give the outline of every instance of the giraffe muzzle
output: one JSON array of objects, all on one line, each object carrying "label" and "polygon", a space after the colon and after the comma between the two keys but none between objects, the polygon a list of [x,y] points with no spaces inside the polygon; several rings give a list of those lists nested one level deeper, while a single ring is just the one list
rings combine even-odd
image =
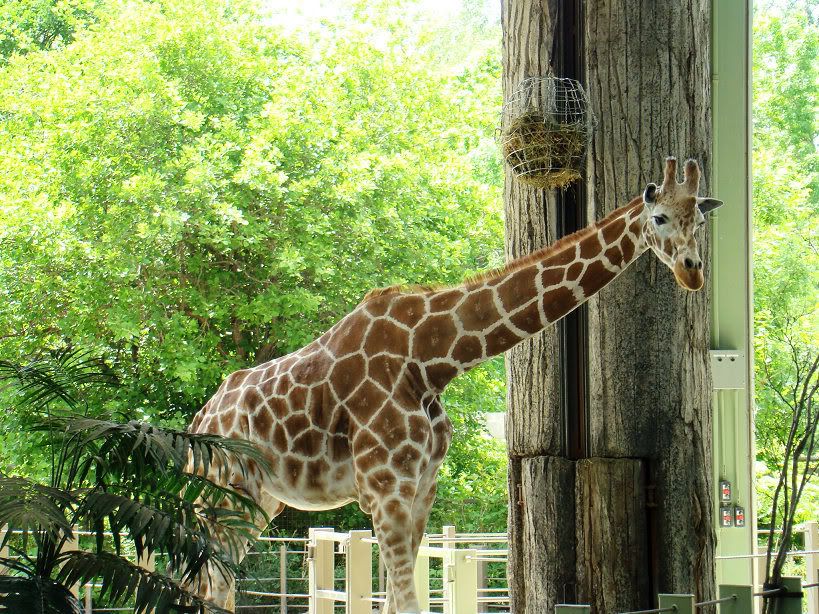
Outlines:
[{"label": "giraffe muzzle", "polygon": [[704,283],[704,278],[701,261],[686,257],[683,259],[678,259],[673,269],[675,278],[679,286],[690,291],[697,291],[701,289]]}]

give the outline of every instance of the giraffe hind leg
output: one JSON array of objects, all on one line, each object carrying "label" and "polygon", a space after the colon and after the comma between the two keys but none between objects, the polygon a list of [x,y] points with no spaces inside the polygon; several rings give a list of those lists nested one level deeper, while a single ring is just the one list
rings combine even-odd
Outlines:
[{"label": "giraffe hind leg", "polygon": [[[190,583],[189,588],[201,597],[231,612],[235,612],[235,592],[234,588],[235,580],[224,575],[215,564],[209,563],[195,579]],[[231,482],[235,489],[244,491],[253,498],[268,515],[268,519],[261,515],[251,518],[249,514],[245,514],[246,520],[251,521],[256,525],[255,538],[265,530],[272,519],[284,510],[285,505],[277,499],[256,488],[250,488],[250,484],[245,486],[235,482]],[[217,528],[214,532],[214,537],[239,563],[246,556],[251,540],[248,536],[233,537],[230,545],[239,551],[232,552],[228,546],[228,536]]]},{"label": "giraffe hind leg", "polygon": [[414,557],[411,505],[393,497],[374,503],[372,512],[373,524],[383,560],[388,574],[388,592],[387,603],[383,611],[386,614],[419,614],[420,612],[414,585]]}]

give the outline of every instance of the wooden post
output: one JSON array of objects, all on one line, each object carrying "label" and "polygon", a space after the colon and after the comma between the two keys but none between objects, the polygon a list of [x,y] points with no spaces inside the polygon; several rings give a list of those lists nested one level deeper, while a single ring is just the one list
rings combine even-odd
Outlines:
[{"label": "wooden post", "polygon": [[563,604],[559,604],[555,606],[555,614],[590,614],[592,608],[588,605],[577,605]]},{"label": "wooden post", "polygon": [[[478,561],[478,597],[490,594],[483,590],[487,588],[486,573],[486,561]],[[478,612],[489,612],[489,604],[478,601]]]},{"label": "wooden post", "polygon": [[[430,610],[429,563],[429,557],[421,553],[419,548],[419,553],[416,560],[414,571],[414,580],[419,606],[424,612]],[[421,548],[429,547],[429,539],[425,534],[420,544]]]},{"label": "wooden post", "polygon": [[[73,538],[66,541],[61,549],[61,552],[72,551],[77,551],[80,549],[79,542],[79,537],[77,533],[78,527],[72,527],[72,532]],[[80,584],[78,583],[68,588],[73,596],[79,600]]]},{"label": "wooden post", "polygon": [[334,542],[318,538],[317,533],[324,531],[332,531],[332,528],[309,528],[308,555],[308,614],[333,614],[334,603],[326,599],[317,598],[316,593],[319,589],[332,591],[334,587]]},{"label": "wooden post", "polygon": [[[645,571],[650,568],[649,555],[643,529],[647,524],[648,503],[643,461],[639,459],[590,458],[578,461],[576,465],[576,500],[577,570],[578,592],[574,600],[590,604],[597,612],[620,612],[651,603],[654,597],[649,592],[649,578]],[[629,562],[618,568],[609,562],[618,558]]]},{"label": "wooden post", "polygon": [[[137,565],[146,570],[152,572],[155,570],[155,557],[153,552],[149,552],[142,557],[137,558]],[[146,614],[152,614],[156,610],[150,609],[145,611]],[[86,597],[87,601],[91,601],[90,600],[87,592]],[[235,580],[232,589],[235,593]],[[88,609],[88,612],[91,612],[91,609]]]},{"label": "wooden post", "polygon": [[660,609],[673,607],[676,614],[694,614],[694,595],[690,594],[686,595],[659,594],[658,597]]},{"label": "wooden post", "polygon": [[287,602],[287,545],[283,543],[279,547],[279,552],[280,596],[280,614],[286,614],[288,609]]},{"label": "wooden post", "polygon": [[93,591],[93,587],[90,583],[85,585],[84,610],[85,614],[93,614],[93,604],[92,597]]},{"label": "wooden post", "polygon": [[379,593],[386,593],[386,570],[384,560],[381,554],[379,546],[378,563],[378,589]]},{"label": "wooden post", "polygon": [[346,546],[346,614],[371,614],[372,610],[372,559],[372,545],[362,540],[371,538],[373,533],[369,530],[354,530],[349,532],[349,540]]},{"label": "wooden post", "polygon": [[[819,550],[819,524],[815,521],[807,521],[804,526],[804,537],[805,549],[808,553],[805,558],[806,572],[806,584],[816,583],[819,579],[819,553],[815,553]],[[819,614],[819,591],[816,589],[808,589],[806,593],[807,595],[807,612],[810,614]]]},{"label": "wooden post", "polygon": [[453,563],[451,569],[453,573],[452,584],[452,614],[477,614],[477,563],[476,558],[478,553],[473,549],[454,550],[451,555]]},{"label": "wooden post", "polygon": [[734,596],[734,599],[720,604],[719,609],[719,614],[747,614],[753,611],[753,586],[720,585],[718,598],[721,599]]},{"label": "wooden post", "polygon": [[443,597],[444,601],[443,606],[443,614],[455,614],[453,600],[454,564],[453,552],[457,546],[456,541],[449,541],[449,539],[454,540],[456,532],[455,526],[450,525],[442,526],[442,531],[444,539],[441,546],[444,550],[442,562],[442,579]]},{"label": "wooden post", "polygon": [[[0,557],[8,558],[9,552],[8,545],[4,543],[8,533],[10,529],[9,529],[8,525],[3,525],[5,526],[0,527],[0,542],[3,546],[0,550]],[[6,567],[0,564],[0,575],[5,575],[7,571]]]},{"label": "wooden post", "polygon": [[[779,599],[781,604],[778,610],[776,610],[778,614],[802,614],[802,597],[793,596]],[[802,592],[802,584],[801,577],[782,577],[782,583],[786,591],[790,593],[798,594]]]}]

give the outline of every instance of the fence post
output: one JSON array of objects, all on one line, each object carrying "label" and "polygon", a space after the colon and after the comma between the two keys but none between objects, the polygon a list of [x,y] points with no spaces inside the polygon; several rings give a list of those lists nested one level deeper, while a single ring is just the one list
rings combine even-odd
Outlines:
[{"label": "fence post", "polygon": [[[805,550],[810,553],[806,555],[806,584],[811,584],[819,581],[819,553],[815,552],[819,550],[819,524],[815,521],[809,521],[804,524],[804,529]],[[808,605],[807,612],[810,614],[819,614],[819,594],[816,590],[810,588],[807,592],[807,601]]]},{"label": "fence post", "polygon": [[[137,565],[142,568],[150,572],[155,571],[155,556],[153,552],[149,552],[147,553],[143,553],[143,557],[138,557],[137,561]],[[152,614],[156,611],[153,609],[145,610],[146,614]],[[236,584],[235,579],[232,590],[235,592],[235,588]],[[91,612],[90,608],[87,612]]]},{"label": "fence post", "polygon": [[[762,591],[766,576],[766,562],[767,544],[763,545],[757,545],[756,548],[757,555],[753,561],[755,576],[754,590]],[[756,599],[754,602],[754,607],[752,611],[758,613],[762,611],[762,607],[763,599]]]},{"label": "fence post", "polygon": [[747,614],[753,612],[753,586],[731,585],[720,585],[718,592],[718,599],[734,596],[735,598],[730,601],[724,602],[719,605],[719,614]]},{"label": "fence post", "polygon": [[371,538],[373,533],[369,530],[351,530],[349,534],[346,556],[346,614],[371,614],[372,609],[372,545],[362,540]]},{"label": "fence post", "polygon": [[454,576],[452,586],[453,614],[477,614],[477,571],[476,550],[472,549],[453,550],[452,555],[453,562],[452,569]]},{"label": "fence post", "polygon": [[677,614],[694,614],[694,595],[685,595],[659,594],[659,609],[674,607]]},{"label": "fence post", "polygon": [[414,571],[414,582],[420,609],[427,612],[430,608],[429,600],[430,598],[429,575],[429,557],[425,555],[420,554],[420,548],[429,547],[429,540],[427,535],[425,534],[422,539],[420,544],[419,553],[416,559]]},{"label": "fence post", "polygon": [[93,614],[93,605],[92,596],[93,588],[91,583],[85,585],[84,610],[85,614]]},{"label": "fence post", "polygon": [[[4,542],[8,532],[10,529],[7,525],[3,525],[0,529],[0,543]],[[9,554],[9,549],[7,544],[4,544],[2,548],[0,548],[0,557],[8,558]],[[6,567],[0,564],[0,575],[5,575],[7,571]]]},{"label": "fence post", "polygon": [[[74,551],[79,551],[80,549],[79,542],[78,527],[75,526],[71,528],[73,537],[65,541],[61,549],[61,552]],[[68,588],[72,594],[78,601],[80,597],[79,593],[81,585],[78,583]]]},{"label": "fence post", "polygon": [[280,592],[280,614],[287,614],[287,544],[281,543],[279,547],[279,566],[280,582],[279,586]]},{"label": "fence post", "polygon": [[587,605],[577,605],[563,604],[559,604],[555,606],[555,614],[590,614],[591,610],[591,606]]},{"label": "fence post", "polygon": [[309,528],[308,554],[308,614],[333,614],[334,603],[328,600],[316,598],[316,590],[334,590],[334,541],[318,539],[317,532],[332,531],[332,528]]},{"label": "fence post", "polygon": [[443,610],[443,614],[457,614],[454,610],[453,593],[454,571],[454,551],[457,546],[456,542],[449,540],[454,540],[456,533],[456,527],[451,525],[442,526],[442,532],[444,539],[441,544],[444,549],[442,561],[442,568]]},{"label": "fence post", "polygon": [[[802,614],[802,596],[782,597],[781,606],[777,613],[781,614]],[[802,592],[801,586],[802,582],[801,577],[782,577],[782,584],[786,592],[798,594]]]}]

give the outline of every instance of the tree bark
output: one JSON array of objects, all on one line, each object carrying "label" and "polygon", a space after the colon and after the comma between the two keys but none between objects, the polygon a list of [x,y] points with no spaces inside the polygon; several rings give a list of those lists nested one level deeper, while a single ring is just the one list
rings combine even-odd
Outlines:
[{"label": "tree bark", "polygon": [[[710,292],[707,287],[696,294],[678,289],[670,272],[649,253],[589,302],[590,452],[591,456],[646,458],[656,486],[658,567],[655,587],[658,592],[694,592],[700,600],[714,598],[714,536],[712,503],[711,381],[708,351],[710,323]],[[624,0],[586,0],[586,71],[592,103],[598,122],[589,157],[589,218],[601,217],[639,193],[648,182],[662,179],[664,155],[697,158],[704,172],[701,193],[708,193],[711,139],[710,108],[710,3],[704,0],[662,4]],[[710,241],[704,232],[700,247],[708,279],[710,275]]]},{"label": "tree bark", "polygon": [[[506,361],[508,386],[506,430],[510,461],[509,478],[510,503],[509,522],[509,576],[512,612],[538,614],[552,610],[565,596],[565,586],[574,587],[574,508],[562,501],[574,497],[573,463],[560,457],[563,446],[563,429],[560,404],[559,339],[555,326],[543,331],[507,352]],[[550,56],[555,30],[556,0],[502,0],[503,42],[503,78],[504,100],[508,98],[525,78],[551,73]],[[555,194],[525,186],[516,180],[506,164],[505,193],[506,255],[509,260],[530,253],[555,240]]]},{"label": "tree bark", "polygon": [[511,611],[517,614],[540,614],[554,611],[554,604],[567,602],[575,597],[575,518],[573,504],[566,505],[563,501],[573,499],[574,487],[574,462],[554,456],[539,456],[530,458],[513,458],[510,462],[510,479],[520,485],[514,496],[510,497],[509,554],[509,583],[512,600]]},{"label": "tree bark", "polygon": [[594,458],[578,461],[576,469],[577,545],[577,563],[578,601],[592,605],[595,612],[616,612],[633,610],[636,603],[645,603],[651,600],[648,553],[648,526],[643,462],[635,459],[618,459]]},{"label": "tree bark", "polygon": [[[561,453],[563,435],[559,413],[560,384],[558,365],[558,336],[555,327],[549,328],[520,344],[507,353],[508,407],[506,426],[509,453],[514,457]],[[554,36],[556,0],[505,0],[502,7],[503,37],[503,79],[504,99],[508,98],[525,78],[550,73],[549,54]],[[532,252],[555,240],[555,198],[553,193],[529,187],[517,181],[509,167],[505,164],[505,245],[507,258],[511,260]]]}]

